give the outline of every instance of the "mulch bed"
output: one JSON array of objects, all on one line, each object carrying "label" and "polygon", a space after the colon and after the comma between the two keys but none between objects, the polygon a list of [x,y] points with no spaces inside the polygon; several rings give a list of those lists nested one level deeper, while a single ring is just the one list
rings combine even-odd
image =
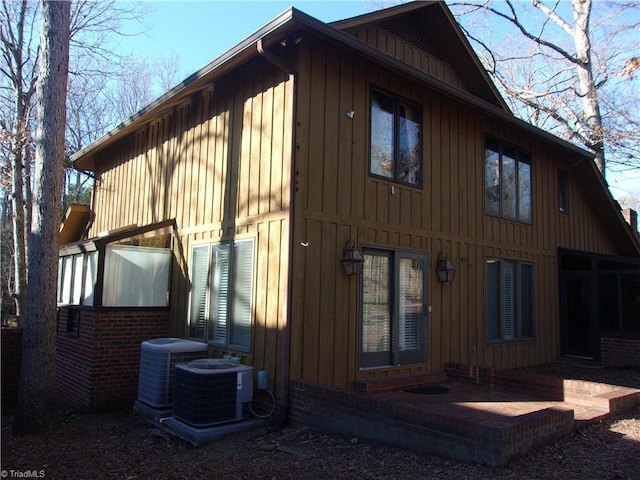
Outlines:
[{"label": "mulch bed", "polygon": [[[62,428],[52,433],[15,437],[11,436],[11,415],[3,410],[1,474],[7,478],[24,478],[26,473],[48,479],[194,479],[444,479],[468,478],[473,479],[637,479],[640,471],[640,408],[580,431],[571,436],[536,450],[504,467],[491,467],[454,461],[431,455],[419,454],[360,439],[324,434],[308,428],[284,428],[276,432],[269,432],[263,428],[230,436],[197,448],[144,422],[130,411],[66,416]],[[617,384],[640,389],[640,370],[614,369],[562,363],[527,369],[531,372]]]}]

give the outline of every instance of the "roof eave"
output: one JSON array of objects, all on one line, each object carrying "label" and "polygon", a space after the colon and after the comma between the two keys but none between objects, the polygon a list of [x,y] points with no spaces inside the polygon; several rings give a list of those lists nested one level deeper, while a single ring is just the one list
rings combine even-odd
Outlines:
[{"label": "roof eave", "polygon": [[[442,93],[508,122],[518,125],[522,128],[583,155],[591,155],[576,146],[525,122],[517,118],[508,110],[504,110],[404,63],[384,53],[348,34],[324,23],[299,10],[291,7],[252,35],[185,79],[179,84],[91,144],[70,156],[75,167],[81,170],[93,171],[95,153],[137,129],[139,124],[157,117],[161,112],[181,103],[195,92],[206,87],[218,75],[233,68],[257,53],[256,43],[260,40],[275,34],[280,36],[290,30],[300,28],[321,36],[342,46],[379,64],[416,79],[438,90]],[[408,4],[399,6],[398,10],[418,8],[422,5]]]},{"label": "roof eave", "polygon": [[70,158],[76,169],[92,171],[95,167],[93,155],[99,150],[116,141],[135,130],[141,122],[146,122],[159,115],[159,113],[181,103],[195,92],[206,87],[214,78],[214,74],[219,74],[233,68],[256,54],[256,45],[259,40],[267,37],[272,33],[277,31],[281,32],[291,24],[296,12],[295,8],[289,8],[253,34],[218,57],[188,77],[139,111],[126,119],[117,126],[86,147],[74,153]]}]

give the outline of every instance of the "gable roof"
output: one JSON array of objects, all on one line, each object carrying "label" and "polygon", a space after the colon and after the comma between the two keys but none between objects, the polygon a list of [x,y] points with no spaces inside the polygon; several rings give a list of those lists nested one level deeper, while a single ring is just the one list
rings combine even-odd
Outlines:
[{"label": "gable roof", "polygon": [[[614,236],[624,247],[625,255],[640,256],[640,241],[631,231],[600,173],[594,165],[593,154],[577,146],[514,116],[509,110],[477,58],[444,2],[436,1],[416,1],[328,25],[292,7],[233,47],[91,144],[71,156],[76,169],[94,171],[96,158],[100,152],[186,100],[197,92],[210,88],[212,82],[282,41],[292,33],[307,32],[394,72],[411,78],[490,117],[506,122],[514,127],[554,145],[582,159],[578,164],[576,171],[579,181],[593,192],[594,207]],[[418,15],[424,25],[433,27],[436,33],[448,42],[449,55],[459,56],[459,68],[473,78],[478,94],[465,91],[432,76],[384,53],[343,30],[364,23],[391,21],[398,21],[402,15]]]},{"label": "gable roof", "polygon": [[443,1],[418,1],[398,5],[390,8],[331,23],[333,27],[346,32],[356,28],[371,25],[376,25],[451,65],[465,82],[466,86],[470,93],[503,110],[510,112],[509,107],[495,86],[451,12]]}]

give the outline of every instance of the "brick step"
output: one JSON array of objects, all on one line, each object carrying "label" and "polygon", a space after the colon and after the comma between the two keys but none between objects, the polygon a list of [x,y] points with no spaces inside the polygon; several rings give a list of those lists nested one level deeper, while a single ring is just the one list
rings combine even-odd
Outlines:
[{"label": "brick step", "polygon": [[582,394],[567,392],[564,396],[564,400],[565,402],[579,406],[588,407],[607,412],[611,411],[610,410],[609,399],[601,397],[600,395],[594,396],[586,394]]},{"label": "brick step", "polygon": [[623,388],[618,391],[616,396],[610,399],[610,412],[616,414],[630,410],[640,405],[640,390],[627,388]]},{"label": "brick step", "polygon": [[620,413],[632,409],[640,403],[640,391],[633,389],[621,387],[609,391],[593,395],[585,393],[565,392],[564,401],[572,404],[594,408],[594,409],[612,413]]},{"label": "brick step", "polygon": [[574,406],[574,421],[575,429],[579,430],[586,427],[600,422],[604,420],[610,416],[609,412],[598,409],[581,406]]}]

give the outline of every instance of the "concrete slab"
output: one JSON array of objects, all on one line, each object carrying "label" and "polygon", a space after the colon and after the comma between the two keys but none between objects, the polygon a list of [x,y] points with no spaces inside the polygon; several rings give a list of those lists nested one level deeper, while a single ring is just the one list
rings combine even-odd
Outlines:
[{"label": "concrete slab", "polygon": [[162,419],[170,417],[172,413],[172,408],[156,408],[146,404],[138,400],[136,400],[133,407],[133,412],[138,415],[148,423],[156,425],[160,423]]},{"label": "concrete slab", "polygon": [[260,419],[246,419],[241,421],[207,427],[193,427],[172,416],[162,420],[161,424],[167,432],[188,442],[195,446],[198,446],[211,441],[223,439],[228,435],[253,429],[268,426],[267,421]]}]

